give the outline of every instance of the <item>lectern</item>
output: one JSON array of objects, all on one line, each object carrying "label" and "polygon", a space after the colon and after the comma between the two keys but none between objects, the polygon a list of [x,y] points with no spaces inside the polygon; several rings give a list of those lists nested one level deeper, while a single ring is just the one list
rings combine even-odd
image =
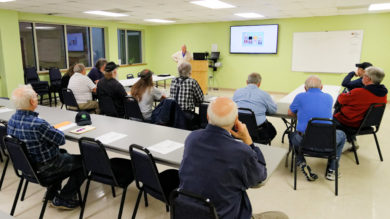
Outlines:
[{"label": "lectern", "polygon": [[208,88],[208,61],[206,60],[191,60],[190,62],[192,66],[192,70],[191,77],[196,80],[199,84],[204,94],[207,94]]}]

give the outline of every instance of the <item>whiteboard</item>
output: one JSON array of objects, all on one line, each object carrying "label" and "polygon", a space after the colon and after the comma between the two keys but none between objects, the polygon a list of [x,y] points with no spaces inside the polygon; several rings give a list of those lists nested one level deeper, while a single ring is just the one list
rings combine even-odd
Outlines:
[{"label": "whiteboard", "polygon": [[323,73],[342,73],[349,72],[355,68],[355,64],[360,62],[363,34],[363,30],[351,30],[349,31],[337,31],[315,32],[297,32],[293,34],[292,65],[292,71]]}]

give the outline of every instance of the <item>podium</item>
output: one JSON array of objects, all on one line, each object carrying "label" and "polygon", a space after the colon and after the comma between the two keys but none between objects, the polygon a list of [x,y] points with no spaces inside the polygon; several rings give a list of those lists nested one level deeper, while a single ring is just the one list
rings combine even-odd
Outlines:
[{"label": "podium", "polygon": [[192,67],[192,70],[191,77],[197,81],[201,88],[203,92],[203,94],[207,94],[208,88],[208,61],[206,60],[191,60],[190,63]]}]

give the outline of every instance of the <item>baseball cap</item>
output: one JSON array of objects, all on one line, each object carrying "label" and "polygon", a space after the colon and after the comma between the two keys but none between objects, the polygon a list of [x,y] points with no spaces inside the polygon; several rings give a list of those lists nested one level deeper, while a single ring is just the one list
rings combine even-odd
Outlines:
[{"label": "baseball cap", "polygon": [[372,63],[366,62],[362,62],[364,63],[360,63],[356,64],[356,67],[361,68],[364,70],[369,67],[374,65],[370,64]]},{"label": "baseball cap", "polygon": [[104,71],[109,72],[113,71],[114,70],[120,66],[114,63],[116,62],[110,62],[108,63],[107,63],[105,68]]},{"label": "baseball cap", "polygon": [[90,114],[88,112],[84,111],[79,111],[81,112],[78,112],[75,118],[75,122],[76,122],[78,126],[90,125],[92,124]]}]

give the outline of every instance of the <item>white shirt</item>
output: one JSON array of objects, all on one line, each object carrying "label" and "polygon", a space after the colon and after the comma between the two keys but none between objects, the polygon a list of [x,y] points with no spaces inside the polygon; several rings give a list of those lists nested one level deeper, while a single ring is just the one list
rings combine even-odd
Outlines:
[{"label": "white shirt", "polygon": [[74,73],[74,75],[70,78],[68,86],[69,89],[71,89],[73,93],[78,104],[85,103],[86,103],[91,100],[92,100],[92,91],[96,86],[89,77],[80,73]]},{"label": "white shirt", "polygon": [[172,59],[177,63],[177,67],[178,66],[185,61],[188,62],[193,59],[192,55],[187,49],[185,55],[184,54],[184,58],[181,50],[177,52],[172,55]]},{"label": "white shirt", "polygon": [[152,110],[154,100],[160,100],[163,94],[160,90],[154,87],[152,87],[152,88],[145,91],[142,97],[141,101],[138,102],[139,106],[143,116],[145,119],[149,119],[151,117],[153,109]]}]

